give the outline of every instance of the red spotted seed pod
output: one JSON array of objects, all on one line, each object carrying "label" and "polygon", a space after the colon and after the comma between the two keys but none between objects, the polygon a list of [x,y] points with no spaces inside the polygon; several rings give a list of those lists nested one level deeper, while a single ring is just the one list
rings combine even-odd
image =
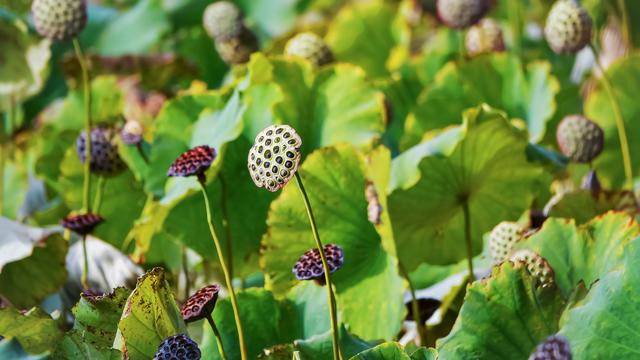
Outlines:
[{"label": "red spotted seed pod", "polygon": [[208,317],[213,312],[218,296],[220,290],[220,286],[216,284],[210,285],[200,289],[194,294],[187,299],[181,310],[181,314],[185,323],[194,322]]},{"label": "red spotted seed pod", "polygon": [[[320,255],[318,249],[314,248],[306,252],[301,256],[293,267],[292,271],[298,280],[313,280],[321,285],[325,285],[325,280],[323,267]],[[328,244],[323,247],[330,273],[334,272],[341,268],[344,262],[344,254],[343,250],[340,246],[333,244]]]},{"label": "red spotted seed pod", "polygon": [[92,213],[85,213],[87,214],[75,215],[69,215],[61,221],[61,225],[65,228],[75,232],[81,235],[85,235],[91,233],[95,227],[104,221],[104,220],[100,215]]},{"label": "red spotted seed pod", "polygon": [[181,154],[171,165],[167,173],[167,176],[172,177],[181,177],[198,176],[199,179],[204,178],[205,171],[210,167],[216,156],[216,150],[206,145],[202,145],[193,148]]}]

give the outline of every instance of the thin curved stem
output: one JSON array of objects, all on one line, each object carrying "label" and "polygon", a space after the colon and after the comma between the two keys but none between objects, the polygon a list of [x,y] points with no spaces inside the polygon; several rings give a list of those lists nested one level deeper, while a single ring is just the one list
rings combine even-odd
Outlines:
[{"label": "thin curved stem", "polygon": [[306,192],[301,177],[297,171],[295,175],[298,188],[305,204],[306,211],[308,216],[312,231],[321,259],[323,267],[328,296],[331,321],[332,333],[333,356],[334,360],[342,360],[342,355],[339,343],[339,331],[337,317],[337,310],[335,298],[333,291],[330,273],[323,246],[319,236],[315,219],[313,214],[308,196]]},{"label": "thin curved stem", "polygon": [[405,278],[408,283],[411,296],[411,304],[414,322],[416,323],[419,339],[418,346],[421,346],[426,343],[427,339],[427,329],[424,323],[421,319],[420,313],[420,309],[417,297],[416,296],[415,289],[408,273],[402,264],[403,263],[399,263],[399,268],[401,275]]},{"label": "thin curved stem", "polygon": [[221,246],[219,239],[215,231],[209,199],[206,188],[205,183],[203,179],[199,179],[203,196],[205,201],[206,214],[209,228],[223,272],[228,290],[233,310],[239,341],[241,357],[242,360],[247,360],[247,353],[243,330],[238,305],[237,300],[230,275]]},{"label": "thin curved stem", "polygon": [[81,277],[81,284],[84,290],[89,290],[88,281],[88,257],[86,241],[87,235],[82,235],[82,240],[83,262],[83,269]]},{"label": "thin curved stem", "polygon": [[227,360],[228,359],[224,349],[221,335],[215,324],[211,315],[210,313],[208,316],[207,314],[207,320],[210,325],[215,336],[219,352],[223,360]]},{"label": "thin curved stem", "polygon": [[613,87],[599,58],[599,54],[593,44],[589,44],[594,56],[597,65],[601,72],[602,83],[610,99],[618,133],[623,161],[626,181],[628,186],[633,186],[633,171],[627,135],[626,132],[624,120],[618,100],[614,92]]},{"label": "thin curved stem", "polygon": [[88,67],[79,42],[75,37],[73,43],[75,54],[81,68],[84,94],[85,118],[84,126],[86,135],[85,148],[84,178],[83,189],[83,210],[86,212],[90,212],[90,202],[91,172],[90,170],[91,154],[91,91]]},{"label": "thin curved stem", "polygon": [[136,147],[138,152],[143,160],[146,164],[149,164],[149,160],[142,147],[142,140],[136,144]]},{"label": "thin curved stem", "polygon": [[105,186],[107,181],[105,177],[103,176],[99,176],[98,181],[96,193],[94,199],[93,206],[92,208],[94,212],[99,214],[103,196]]},{"label": "thin curved stem", "polygon": [[471,233],[471,222],[470,211],[469,207],[468,200],[465,199],[463,203],[463,207],[465,230],[465,238],[467,254],[468,278],[469,283],[474,282],[475,278],[473,267],[473,255]]}]

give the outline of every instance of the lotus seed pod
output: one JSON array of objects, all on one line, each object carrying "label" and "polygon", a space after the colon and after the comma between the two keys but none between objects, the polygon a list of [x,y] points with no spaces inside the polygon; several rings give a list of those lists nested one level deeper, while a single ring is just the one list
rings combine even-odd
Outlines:
[{"label": "lotus seed pod", "polygon": [[207,286],[199,290],[187,299],[181,310],[181,314],[185,323],[193,322],[210,316],[214,309],[218,296],[220,290],[220,286],[216,284]]},{"label": "lotus seed pod", "polygon": [[555,277],[553,269],[545,259],[535,252],[527,249],[523,249],[517,251],[511,255],[510,260],[514,265],[516,267],[524,266],[527,270],[536,280],[538,285],[544,288],[552,286],[555,282]]},{"label": "lotus seed pod", "polygon": [[511,252],[514,244],[524,238],[525,229],[518,223],[505,221],[500,223],[494,227],[490,234],[488,243],[489,245],[490,255],[494,264],[499,264],[506,260]]},{"label": "lotus seed pod", "polygon": [[543,342],[538,345],[533,353],[530,355],[529,360],[572,360],[571,348],[567,339],[559,335],[554,335],[549,337]]},{"label": "lotus seed pod", "polygon": [[[320,254],[320,253],[316,247],[304,253],[295,264],[292,270],[293,273],[298,280],[313,280],[321,285],[325,285],[326,283],[324,275],[324,270]],[[328,244],[323,247],[329,270],[330,273],[333,273],[342,267],[344,260],[344,254],[343,250],[340,246],[333,244]]]},{"label": "lotus seed pod", "polygon": [[[113,176],[118,174],[126,168],[125,164],[119,156],[117,146],[115,142],[115,133],[111,128],[105,127],[96,127],[91,130],[91,152],[90,167],[91,171],[99,175],[106,176]],[[86,146],[86,132],[82,130],[76,141],[76,146],[77,154],[81,162],[85,164],[86,158],[85,148]]]},{"label": "lotus seed pod", "polygon": [[191,339],[185,334],[176,334],[178,335],[171,336],[162,341],[153,359],[156,360],[199,360],[201,357],[201,352],[196,342]]},{"label": "lotus seed pod", "polygon": [[222,40],[222,41],[238,37],[241,33],[244,26],[243,19],[243,15],[241,11],[234,3],[227,1],[218,1],[207,6],[203,15],[203,26],[210,37],[215,40]]},{"label": "lotus seed pod", "polygon": [[475,24],[487,13],[490,7],[490,3],[489,0],[437,0],[436,6],[439,19],[448,27],[459,29],[466,28]]},{"label": "lotus seed pod", "polygon": [[293,57],[297,57],[305,59],[309,61],[316,66],[321,66],[329,63],[333,61],[333,54],[322,38],[315,34],[310,32],[304,32],[295,36],[288,41],[285,47],[285,55]]},{"label": "lotus seed pod", "polygon": [[273,125],[266,128],[257,135],[254,144],[250,150],[248,157],[248,168],[251,176],[257,187],[264,187],[269,191],[274,192],[282,188],[293,178],[298,167],[301,156],[300,149],[302,142],[300,137],[293,128],[287,125]]},{"label": "lotus seed pod", "polygon": [[558,0],[552,7],[547,17],[544,32],[546,40],[553,51],[559,54],[566,53],[576,53],[591,42],[592,22],[591,17],[585,9],[575,0]]},{"label": "lotus seed pod", "polygon": [[560,123],[557,128],[556,136],[559,147],[562,153],[573,161],[579,163],[588,163],[595,159],[600,154],[603,149],[604,143],[604,132],[596,123],[580,115],[571,115],[564,118]]},{"label": "lotus seed pod", "polygon": [[259,50],[257,38],[251,30],[243,26],[239,36],[227,39],[215,39],[215,45],[216,49],[222,60],[229,65],[233,65],[246,63],[250,58],[251,54]]},{"label": "lotus seed pod", "polygon": [[479,23],[471,27],[468,31],[465,38],[465,45],[468,55],[473,57],[482,54],[505,51],[505,47],[503,38],[503,34],[499,24],[494,20],[486,18],[481,20]]},{"label": "lotus seed pod", "polygon": [[86,24],[87,20],[87,11],[86,0],[34,0],[31,8],[34,22],[36,29],[40,35],[55,41],[64,41],[76,37],[82,31]]},{"label": "lotus seed pod", "polygon": [[212,164],[216,157],[216,150],[206,145],[202,145],[193,148],[183,153],[171,164],[167,173],[167,176],[172,177],[183,177],[196,176],[200,179],[204,178],[204,174]]},{"label": "lotus seed pod", "polygon": [[143,128],[139,121],[133,120],[128,120],[125,124],[120,134],[123,142],[128,145],[136,145],[142,141]]},{"label": "lotus seed pod", "polygon": [[71,214],[66,217],[61,221],[61,225],[65,228],[75,232],[81,235],[86,235],[92,232],[96,226],[103,222],[104,220],[100,215],[92,213],[86,213],[78,215]]}]

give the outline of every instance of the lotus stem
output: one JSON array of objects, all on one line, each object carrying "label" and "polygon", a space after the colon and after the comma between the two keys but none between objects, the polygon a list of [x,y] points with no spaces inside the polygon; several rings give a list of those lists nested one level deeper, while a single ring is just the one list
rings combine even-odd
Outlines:
[{"label": "lotus stem", "polygon": [[208,224],[209,228],[225,278],[226,285],[228,289],[231,302],[239,340],[240,351],[242,360],[248,360],[246,346],[237,300],[227,264],[221,246],[219,239],[215,231],[209,199],[205,184],[204,177],[199,177],[199,181],[204,199]]},{"label": "lotus stem", "polygon": [[304,201],[306,210],[315,242],[320,255],[323,267],[328,296],[330,314],[332,331],[333,356],[334,360],[341,360],[342,358],[341,350],[339,344],[339,333],[337,317],[337,310],[335,298],[333,291],[330,272],[322,243],[320,239],[314,215],[313,214],[309,199],[300,176],[296,171],[295,176],[299,191]]},{"label": "lotus stem", "polygon": [[411,297],[411,305],[413,316],[414,322],[416,323],[418,335],[419,337],[418,346],[421,346],[426,343],[427,339],[427,329],[424,323],[421,319],[420,313],[420,309],[417,297],[416,296],[415,289],[408,273],[404,267],[400,262],[399,264],[399,268],[402,275],[406,280],[409,286]]},{"label": "lotus stem", "polygon": [[473,254],[471,232],[471,224],[470,211],[468,201],[466,198],[463,203],[464,222],[465,238],[467,254],[468,278],[469,283],[474,282],[475,278],[473,267]]},{"label": "lotus stem", "polygon": [[78,39],[74,37],[73,43],[75,54],[81,68],[84,96],[85,118],[84,124],[86,136],[85,147],[84,179],[83,186],[83,210],[86,212],[90,212],[90,205],[89,201],[91,184],[91,171],[90,171],[91,155],[91,93],[89,73],[88,67]]},{"label": "lotus stem", "polygon": [[107,179],[103,176],[98,177],[98,181],[96,193],[94,198],[93,207],[92,207],[95,213],[99,213],[102,202],[103,194]]},{"label": "lotus stem", "polygon": [[225,232],[227,250],[228,264],[230,276],[232,279],[234,275],[233,256],[233,246],[231,230],[229,222],[229,219],[227,203],[228,190],[226,182],[222,174],[219,175],[221,187],[221,208],[222,222]]},{"label": "lotus stem", "polygon": [[224,350],[221,334],[220,333],[212,318],[211,314],[208,314],[206,318],[207,318],[208,322],[210,325],[215,336],[219,352],[223,360],[227,360],[227,356]]},{"label": "lotus stem", "polygon": [[611,104],[615,120],[619,138],[625,175],[627,185],[634,187],[633,186],[633,173],[632,164],[624,120],[618,100],[614,92],[612,84],[606,73],[605,69],[599,58],[599,54],[594,45],[591,42],[589,45],[594,55],[595,61],[601,72],[602,83],[609,97]]}]

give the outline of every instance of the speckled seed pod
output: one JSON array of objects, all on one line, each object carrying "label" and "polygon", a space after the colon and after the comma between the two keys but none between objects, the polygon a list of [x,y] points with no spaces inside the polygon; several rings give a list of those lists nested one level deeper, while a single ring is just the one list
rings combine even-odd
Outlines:
[{"label": "speckled seed pod", "polygon": [[[322,285],[326,284],[322,262],[320,253],[316,247],[306,252],[301,256],[293,267],[292,271],[298,280],[313,280]],[[330,273],[334,272],[341,268],[344,262],[344,252],[340,246],[333,244],[328,244],[323,247]]]},{"label": "speckled seed pod", "polygon": [[91,233],[95,227],[104,221],[104,220],[100,215],[92,213],[88,213],[84,214],[76,215],[71,214],[66,217],[61,221],[61,225],[65,228],[75,232],[81,235],[85,235]]},{"label": "speckled seed pod", "polygon": [[307,60],[316,66],[321,66],[333,62],[333,54],[322,38],[315,34],[310,32],[305,32],[296,35],[288,41],[285,47],[285,55],[293,57],[298,57]]},{"label": "speckled seed pod", "polygon": [[490,7],[490,3],[489,0],[437,0],[437,14],[439,19],[448,27],[457,29],[466,28],[475,24],[487,13]]},{"label": "speckled seed pod", "polygon": [[201,357],[201,353],[197,343],[184,334],[176,334],[178,335],[171,336],[162,341],[154,357],[154,360],[199,360]]},{"label": "speckled seed pod", "polygon": [[171,165],[167,173],[167,176],[172,177],[184,177],[195,176],[202,177],[215,159],[216,155],[215,149],[206,145],[202,145],[193,148],[181,154]]},{"label": "speckled seed pod", "polygon": [[[91,130],[91,151],[90,168],[92,172],[102,176],[113,176],[118,174],[126,168],[125,164],[119,156],[117,146],[115,142],[115,132],[111,128],[103,127],[96,127]],[[85,163],[86,132],[82,130],[76,141],[76,150],[81,163]]]},{"label": "speckled seed pod", "polygon": [[250,58],[251,54],[259,50],[257,38],[251,30],[245,27],[243,27],[238,36],[226,39],[216,39],[214,44],[219,55],[224,62],[230,65],[234,65],[246,63]]},{"label": "speckled seed pod", "polygon": [[181,309],[181,314],[185,323],[197,321],[205,318],[213,312],[218,296],[220,290],[220,286],[216,284],[210,285],[200,289],[188,299]]},{"label": "speckled seed pod", "polygon": [[515,267],[524,266],[527,270],[537,281],[537,285],[546,288],[554,285],[555,281],[555,277],[554,272],[550,265],[545,259],[535,252],[527,249],[521,249],[512,254],[509,260],[513,263]]},{"label": "speckled seed pod", "polygon": [[226,40],[238,37],[240,34],[244,26],[243,21],[243,15],[241,11],[234,3],[227,1],[217,1],[207,6],[203,14],[203,25],[206,31],[211,38],[217,40]]},{"label": "speckled seed pod", "polygon": [[565,53],[576,53],[591,42],[592,22],[591,17],[585,9],[575,0],[558,0],[552,7],[547,17],[544,32],[545,37],[549,45],[553,51],[560,54]]},{"label": "speckled seed pod", "polygon": [[474,57],[482,54],[505,51],[505,47],[503,38],[503,34],[499,24],[492,19],[484,18],[477,24],[471,27],[468,31],[465,38],[465,45],[468,55]]},{"label": "speckled seed pod", "polygon": [[557,127],[556,138],[560,149],[562,153],[573,161],[579,163],[588,163],[595,159],[600,154],[603,149],[604,143],[604,132],[596,123],[580,115],[571,115],[564,118]]},{"label": "speckled seed pod", "polygon": [[567,339],[559,335],[554,335],[549,337],[543,342],[538,345],[533,353],[530,355],[529,360],[572,360],[571,348]]},{"label": "speckled seed pod", "polygon": [[142,141],[143,128],[139,121],[133,120],[128,120],[125,124],[120,133],[123,143],[130,145],[136,145]]},{"label": "speckled seed pod", "polygon": [[488,243],[491,257],[494,264],[499,264],[506,260],[511,252],[514,244],[524,238],[525,230],[519,223],[504,221],[495,226],[489,235],[489,239]]},{"label": "speckled seed pod", "polygon": [[76,37],[84,28],[87,22],[87,13],[86,0],[33,0],[31,8],[34,22],[36,29],[40,35],[55,41],[64,41]]},{"label": "speckled seed pod", "polygon": [[264,187],[269,191],[274,192],[282,188],[293,178],[298,167],[301,156],[300,149],[302,142],[300,137],[293,128],[287,125],[273,125],[266,128],[257,135],[254,144],[250,150],[248,157],[248,168],[251,176],[257,187]]}]

